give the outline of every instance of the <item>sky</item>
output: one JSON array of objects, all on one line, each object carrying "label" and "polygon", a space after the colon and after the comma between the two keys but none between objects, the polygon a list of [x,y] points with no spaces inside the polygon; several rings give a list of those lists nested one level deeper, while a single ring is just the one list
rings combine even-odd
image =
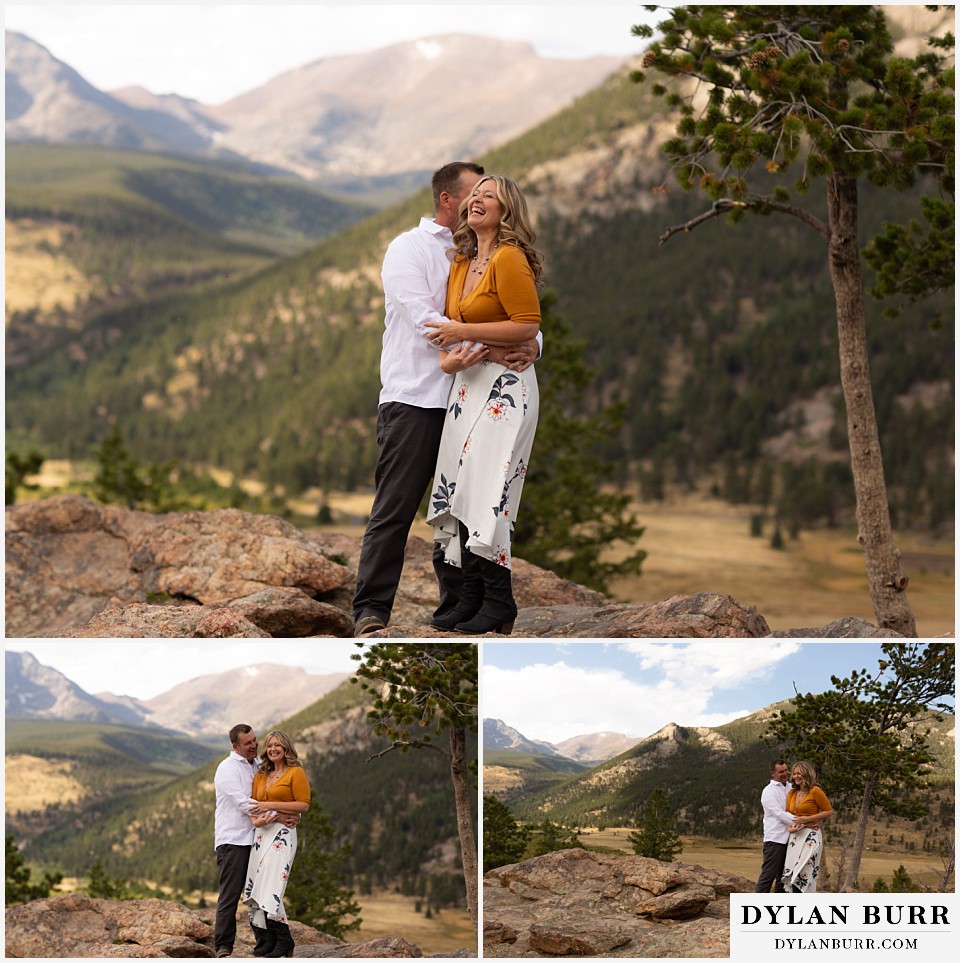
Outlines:
[{"label": "sky", "polygon": [[[400,42],[455,32],[527,42],[542,56],[568,58],[601,55],[632,57],[641,52],[646,41],[631,35],[633,24],[657,21],[637,3],[478,4],[467,2],[432,4],[402,3],[320,3],[306,4],[85,4],[12,3],[4,6],[5,28],[28,36],[105,92],[136,84],[156,94],[175,93],[213,106],[262,85],[282,72],[328,57],[369,51]],[[482,83],[482,64],[476,67]]]},{"label": "sky", "polygon": [[309,674],[353,673],[358,665],[349,657],[360,650],[352,640],[275,640],[271,641],[223,640],[24,640],[6,641],[6,651],[29,651],[41,664],[57,670],[90,694],[105,692],[148,699],[165,692],[181,682],[243,666],[267,663],[303,668]]},{"label": "sky", "polygon": [[830,675],[848,676],[853,669],[876,670],[881,653],[880,643],[799,641],[794,640],[674,642],[637,641],[548,643],[486,642],[482,648],[481,717],[500,719],[526,737],[555,744],[571,737],[601,732],[616,732],[643,739],[671,722],[684,726],[718,726],[781,700],[792,698],[797,691],[818,693],[831,689]]}]

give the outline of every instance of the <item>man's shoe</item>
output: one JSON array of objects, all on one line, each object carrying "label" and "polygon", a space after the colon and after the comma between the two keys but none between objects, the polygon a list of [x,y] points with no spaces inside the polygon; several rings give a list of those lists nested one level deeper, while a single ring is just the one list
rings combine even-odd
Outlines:
[{"label": "man's shoe", "polygon": [[356,638],[367,636],[375,632],[385,629],[386,625],[379,616],[364,616],[357,620],[354,627],[353,637]]},{"label": "man's shoe", "polygon": [[217,949],[215,954],[215,958],[228,957],[232,956],[232,949],[222,947]]}]

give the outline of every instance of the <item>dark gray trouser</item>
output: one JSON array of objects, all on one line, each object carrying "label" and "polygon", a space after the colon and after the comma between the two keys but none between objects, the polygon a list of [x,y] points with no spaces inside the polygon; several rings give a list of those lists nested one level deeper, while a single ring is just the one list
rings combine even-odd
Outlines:
[{"label": "dark gray trouser", "polygon": [[222,844],[216,848],[217,863],[219,871],[219,884],[214,933],[215,950],[223,948],[233,951],[236,935],[236,917],[237,907],[246,881],[251,845],[244,846],[229,844]]},{"label": "dark gray trouser", "polygon": [[763,844],[763,861],[756,888],[756,893],[769,893],[772,886],[775,882],[774,891],[778,893],[785,892],[782,880],[782,875],[784,867],[788,844],[766,841]]},{"label": "dark gray trouser", "polygon": [[[420,408],[397,401],[379,406],[377,426],[378,460],[375,473],[376,493],[362,543],[357,576],[357,587],[353,605],[355,620],[371,614],[388,623],[401,576],[407,539],[421,502],[433,478],[446,411],[441,409]],[[442,615],[456,604],[460,594],[461,570],[443,562],[442,551],[435,543],[433,561],[440,588],[440,604],[435,614]]]}]

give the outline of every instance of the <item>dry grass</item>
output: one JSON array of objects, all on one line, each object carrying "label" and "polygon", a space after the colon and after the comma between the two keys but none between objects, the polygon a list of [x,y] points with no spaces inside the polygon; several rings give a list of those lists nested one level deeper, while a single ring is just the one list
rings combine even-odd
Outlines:
[{"label": "dry grass", "polygon": [[[752,843],[738,840],[724,841],[683,836],[684,848],[677,861],[694,864],[755,879],[759,873],[762,860],[762,840]],[[939,885],[938,871],[942,871],[942,864],[938,857],[921,853],[876,852],[866,848],[862,857],[859,878],[861,892],[869,891],[877,878],[882,878],[888,883],[898,867],[902,864],[914,881],[931,890]],[[634,852],[626,837],[632,830],[628,828],[617,828],[596,832],[582,832],[582,841],[588,847],[601,846],[629,853]],[[827,872],[835,872],[840,853],[828,834],[824,836]]]},{"label": "dry grass", "polygon": [[40,811],[57,802],[68,803],[76,802],[85,795],[84,787],[72,774],[79,764],[72,761],[60,761],[45,759],[25,754],[6,755],[5,764],[5,813]]},{"label": "dry grass", "polygon": [[[858,616],[876,623],[867,589],[863,560],[854,531],[823,529],[801,533],[797,540],[788,540],[784,550],[771,549],[769,524],[762,537],[750,537],[750,507],[732,506],[714,499],[690,496],[665,503],[645,503],[634,507],[646,530],[639,544],[649,553],[641,576],[617,581],[610,589],[620,601],[653,602],[675,595],[709,591],[726,593],[745,605],[754,605],[773,629],[820,627],[842,616]],[[909,599],[922,638],[954,633],[955,626],[954,541],[924,534],[898,533],[895,541],[903,554],[902,569],[910,578]]]},{"label": "dry grass", "polygon": [[462,947],[476,949],[470,917],[465,909],[445,908],[428,920],[422,912],[415,912],[415,899],[388,892],[355,897],[361,906],[362,925],[359,932],[352,932],[344,938],[351,943],[359,943],[383,937],[400,937],[420,947],[425,955],[444,955]]},{"label": "dry grass", "polygon": [[75,308],[78,302],[89,294],[91,287],[87,279],[60,251],[63,244],[63,233],[67,228],[61,225],[38,224],[29,220],[7,220],[5,236],[5,290],[6,310],[8,315],[14,311],[39,308],[41,316],[50,312],[59,305],[69,311]]}]

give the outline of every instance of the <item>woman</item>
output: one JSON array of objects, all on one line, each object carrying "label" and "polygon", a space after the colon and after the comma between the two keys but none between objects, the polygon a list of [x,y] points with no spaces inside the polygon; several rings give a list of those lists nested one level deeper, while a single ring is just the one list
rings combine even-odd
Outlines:
[{"label": "woman", "polygon": [[816,892],[822,848],[822,835],[820,829],[822,822],[833,814],[832,807],[819,786],[814,766],[810,762],[800,761],[793,766],[791,777],[792,788],[788,791],[786,809],[794,817],[795,823],[789,830],[791,837],[788,845],[782,880],[785,892],[810,893]]},{"label": "woman", "polygon": [[533,246],[535,239],[523,194],[513,181],[498,174],[483,176],[462,204],[454,238],[455,255],[449,276],[445,314],[450,322],[427,323],[438,330],[432,339],[441,349],[441,369],[455,374],[438,457],[428,523],[433,524],[446,561],[463,568],[463,588],[459,603],[450,615],[431,623],[438,628],[473,634],[511,632],[517,611],[512,592],[510,542],[537,423],[539,396],[534,368],[518,371],[488,360],[476,365],[471,356],[471,338],[492,345],[510,345],[533,339],[539,331],[540,309],[536,287],[542,273],[542,256]]},{"label": "woman", "polygon": [[273,958],[292,956],[294,945],[287,922],[283,898],[297,846],[297,831],[276,821],[281,813],[304,813],[309,809],[310,789],[308,781],[289,736],[282,731],[274,730],[267,735],[260,766],[253,780],[252,796],[259,804],[250,816],[257,829],[251,851],[243,900],[247,904],[250,921],[258,940],[253,955]]}]

